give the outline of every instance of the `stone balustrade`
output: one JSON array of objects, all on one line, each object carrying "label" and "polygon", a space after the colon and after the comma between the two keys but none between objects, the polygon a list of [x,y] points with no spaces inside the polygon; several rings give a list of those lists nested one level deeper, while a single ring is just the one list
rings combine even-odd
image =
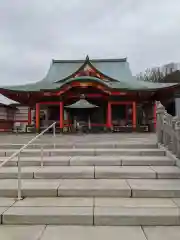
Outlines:
[{"label": "stone balustrade", "polygon": [[180,117],[175,116],[174,118],[172,115],[168,114],[164,106],[159,102],[157,102],[157,119],[156,130],[158,142],[159,143],[163,145],[175,155],[176,155],[176,157],[180,158]]}]

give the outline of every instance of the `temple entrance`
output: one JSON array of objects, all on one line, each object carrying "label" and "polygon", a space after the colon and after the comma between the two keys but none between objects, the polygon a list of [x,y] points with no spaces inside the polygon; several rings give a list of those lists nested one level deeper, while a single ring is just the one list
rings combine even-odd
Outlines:
[{"label": "temple entrance", "polygon": [[60,118],[60,110],[58,105],[52,105],[54,106],[49,106],[48,109],[48,120],[51,121],[55,122],[59,122]]},{"label": "temple entrance", "polygon": [[132,127],[132,106],[130,105],[112,105],[112,123],[113,127],[122,127],[120,128],[127,127]]}]

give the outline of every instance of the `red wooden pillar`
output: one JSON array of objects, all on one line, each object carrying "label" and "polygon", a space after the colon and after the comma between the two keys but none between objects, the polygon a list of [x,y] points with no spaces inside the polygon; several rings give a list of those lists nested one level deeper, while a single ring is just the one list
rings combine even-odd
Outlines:
[{"label": "red wooden pillar", "polygon": [[61,125],[59,125],[60,129],[63,129],[64,125],[64,109],[63,102],[60,102],[59,107],[60,105],[60,120],[59,124]]},{"label": "red wooden pillar", "polygon": [[133,102],[132,105],[132,119],[133,129],[136,129],[136,121],[137,117],[136,114],[137,116],[136,111],[136,102]]},{"label": "red wooden pillar", "polygon": [[36,103],[36,131],[39,132],[40,128],[40,103]]},{"label": "red wooden pillar", "polygon": [[156,130],[156,124],[157,120],[156,109],[156,101],[154,104],[154,130]]},{"label": "red wooden pillar", "polygon": [[108,102],[107,111],[107,120],[106,124],[107,128],[111,128],[112,126],[112,113],[111,102]]},{"label": "red wooden pillar", "polygon": [[29,107],[28,110],[28,125],[31,125],[31,121],[32,117],[31,112],[31,107]]}]

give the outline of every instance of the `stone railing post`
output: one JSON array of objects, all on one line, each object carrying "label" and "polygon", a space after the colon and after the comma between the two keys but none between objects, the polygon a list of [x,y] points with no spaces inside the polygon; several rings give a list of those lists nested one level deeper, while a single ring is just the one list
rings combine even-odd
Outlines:
[{"label": "stone railing post", "polygon": [[169,149],[171,149],[171,143],[172,127],[172,116],[165,111],[163,117],[163,142],[164,146],[165,146]]},{"label": "stone railing post", "polygon": [[163,143],[163,137],[164,123],[164,119],[165,109],[163,105],[159,102],[157,102],[156,105],[157,106],[156,111],[157,115],[156,130],[157,137],[158,143],[164,144]]},{"label": "stone railing post", "polygon": [[177,158],[180,158],[180,118],[178,117],[173,117],[169,114],[168,114],[163,105],[159,102],[157,102],[157,111],[156,109],[157,117],[157,122],[156,126],[157,138],[158,143],[162,144],[169,150],[173,152],[173,154],[175,154]]},{"label": "stone railing post", "polygon": [[180,119],[178,119],[175,124],[175,131],[176,145],[176,153],[175,153],[178,158],[180,158]]},{"label": "stone railing post", "polygon": [[172,120],[172,133],[171,131],[172,136],[171,134],[172,148],[171,149],[172,153],[176,155],[177,149],[177,140],[176,135],[176,131],[175,127],[176,129],[176,124],[178,120],[178,119],[177,115],[176,117],[173,117]]}]

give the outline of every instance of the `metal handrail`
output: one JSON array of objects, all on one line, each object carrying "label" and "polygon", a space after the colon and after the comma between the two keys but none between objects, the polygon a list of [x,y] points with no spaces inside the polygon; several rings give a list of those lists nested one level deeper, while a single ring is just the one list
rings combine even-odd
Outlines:
[{"label": "metal handrail", "polygon": [[[3,161],[0,165],[0,169],[2,167],[8,162],[17,156],[18,156],[18,162],[17,160],[18,164],[18,198],[20,201],[21,197],[21,170],[20,157],[20,153],[25,149],[32,143],[36,140],[46,132],[50,129],[53,128],[53,134],[54,138],[56,135],[55,128],[56,122],[55,122],[49,126],[44,130],[32,139],[26,144],[25,144],[19,149],[8,158]],[[42,153],[42,147],[41,149],[41,155]]]}]

